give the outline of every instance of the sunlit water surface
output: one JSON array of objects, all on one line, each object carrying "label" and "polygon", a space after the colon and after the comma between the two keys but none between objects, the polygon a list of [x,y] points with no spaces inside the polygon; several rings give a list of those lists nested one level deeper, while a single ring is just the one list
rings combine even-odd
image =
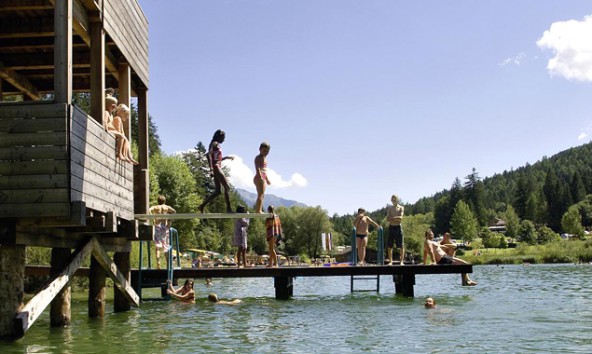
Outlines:
[{"label": "sunlit water surface", "polygon": [[[472,276],[480,284],[475,287],[460,287],[460,275],[420,275],[416,277],[415,298],[409,299],[394,295],[393,277],[381,276],[380,292],[350,292],[350,277],[298,278],[294,281],[294,298],[288,301],[275,301],[273,279],[214,279],[213,287],[207,288],[201,279],[196,281],[197,304],[188,304],[173,302],[143,302],[140,308],[124,313],[113,313],[111,302],[106,307],[107,316],[103,319],[88,319],[86,302],[74,302],[72,306],[72,325],[68,328],[50,328],[48,309],[22,339],[15,342],[0,342],[0,353],[304,353],[410,353],[575,352],[592,353],[592,265],[506,265],[502,266],[475,266]],[[208,292],[215,292],[222,298],[240,297],[244,302],[233,306],[212,304],[205,301]],[[435,309],[425,309],[422,304],[427,296],[435,297],[439,306]],[[371,288],[376,282],[356,282],[356,288]],[[144,297],[152,294],[145,290]]]}]

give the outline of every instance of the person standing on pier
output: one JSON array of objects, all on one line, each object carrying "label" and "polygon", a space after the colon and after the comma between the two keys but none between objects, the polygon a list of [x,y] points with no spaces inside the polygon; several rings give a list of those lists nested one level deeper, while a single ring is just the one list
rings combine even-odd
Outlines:
[{"label": "person standing on pier", "polygon": [[267,210],[272,216],[271,218],[267,218],[265,223],[266,227],[266,240],[268,244],[269,256],[269,263],[267,267],[277,267],[278,265],[277,253],[275,249],[281,238],[283,233],[279,216],[274,213],[274,206],[270,205]]},{"label": "person standing on pier", "polygon": [[[170,238],[169,231],[171,224],[170,219],[163,218],[154,220],[155,232],[155,236],[154,234],[156,253],[157,269],[160,269],[160,257],[162,252],[164,252],[168,268],[168,258],[167,254],[170,249]],[[167,198],[163,195],[158,195],[158,205],[150,207],[149,212],[151,214],[173,214],[177,211],[165,203]]]},{"label": "person standing on pier", "polygon": [[387,239],[387,247],[388,261],[387,265],[392,265],[393,261],[393,249],[395,245],[400,251],[400,265],[404,264],[405,249],[404,249],[402,224],[402,220],[404,213],[404,207],[398,204],[399,199],[397,195],[393,194],[391,198],[392,205],[387,210],[387,221],[389,225],[389,231]]},{"label": "person standing on pier", "polygon": [[[237,253],[236,257],[237,261],[237,265],[240,269],[247,266],[246,254],[247,246],[247,230],[250,220],[247,218],[238,218],[235,220],[234,235],[232,245],[237,247]],[[236,208],[236,213],[247,213],[246,208],[241,205]]]},{"label": "person standing on pier", "polygon": [[227,213],[232,213],[232,207],[231,209],[229,190],[230,188],[229,183],[222,169],[222,161],[228,159],[233,160],[234,156],[229,156],[223,157],[222,152],[221,145],[225,140],[225,132],[219,129],[215,132],[211,142],[210,143],[207,155],[208,162],[212,173],[215,184],[215,189],[213,193],[204,200],[202,204],[198,208],[199,212],[203,214],[205,206],[209,204],[214,199],[221,194],[221,188],[224,188],[224,195],[227,209]]},{"label": "person standing on pier", "polygon": [[368,229],[370,224],[374,225],[377,229],[381,226],[374,221],[368,216],[365,215],[365,208],[358,208],[358,214],[354,220],[353,225],[356,230],[356,243],[358,258],[358,265],[365,265],[365,261],[366,249],[368,238],[367,236],[369,231]]},{"label": "person standing on pier", "polygon": [[257,196],[255,210],[256,213],[263,213],[263,207],[264,195],[266,186],[270,184],[267,174],[267,160],[266,158],[270,150],[270,145],[266,142],[261,142],[259,149],[259,155],[257,155],[254,161],[255,165],[256,174],[254,178],[254,183],[256,187],[257,192]]}]

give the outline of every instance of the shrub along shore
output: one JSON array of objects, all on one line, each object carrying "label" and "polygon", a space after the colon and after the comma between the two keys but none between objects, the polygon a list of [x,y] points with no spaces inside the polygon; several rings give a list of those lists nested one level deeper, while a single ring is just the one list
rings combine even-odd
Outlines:
[{"label": "shrub along shore", "polygon": [[511,264],[534,263],[587,263],[592,262],[592,240],[572,240],[555,242],[543,245],[534,245],[518,244],[517,248],[497,249],[494,248],[466,250],[461,256],[460,252],[456,255],[474,265],[487,264]]}]

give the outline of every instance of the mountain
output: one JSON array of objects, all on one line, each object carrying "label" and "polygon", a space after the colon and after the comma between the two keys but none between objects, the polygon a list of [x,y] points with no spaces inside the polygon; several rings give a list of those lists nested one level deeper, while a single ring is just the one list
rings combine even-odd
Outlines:
[{"label": "mountain", "polygon": [[[297,206],[306,207],[307,205],[296,201],[290,200],[285,199],[271,194],[265,194],[264,204],[265,206],[269,205],[273,205],[275,207],[283,206],[286,207]],[[243,189],[237,188],[236,191],[246,203],[248,207],[252,207],[255,205],[257,194],[249,192]]]}]

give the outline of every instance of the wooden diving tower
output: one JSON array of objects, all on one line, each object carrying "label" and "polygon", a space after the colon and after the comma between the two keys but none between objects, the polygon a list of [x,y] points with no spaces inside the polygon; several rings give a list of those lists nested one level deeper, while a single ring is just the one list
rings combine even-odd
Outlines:
[{"label": "wooden diving tower", "polygon": [[[115,284],[115,311],[127,311],[131,305],[138,305],[138,298],[130,285],[130,253],[132,240],[153,239],[152,227],[134,220],[134,213],[148,214],[148,114],[147,110],[148,72],[148,22],[137,0],[1,0],[0,5],[0,337],[21,337],[45,308],[50,305],[51,326],[64,326],[70,324],[70,279],[83,261],[91,257],[89,281],[89,317],[104,316],[105,278],[110,276]],[[116,159],[114,136],[104,130],[102,122],[105,105],[105,91],[107,87],[116,88],[119,102],[130,106],[131,97],[137,97],[140,165],[134,166]],[[23,297],[25,266],[25,251],[28,246],[49,247],[52,251],[50,282],[25,305]],[[73,103],[73,93],[87,93],[90,97],[90,107],[87,112]],[[131,126],[127,124],[126,133],[130,138]],[[114,252],[113,260],[106,252]]]}]

